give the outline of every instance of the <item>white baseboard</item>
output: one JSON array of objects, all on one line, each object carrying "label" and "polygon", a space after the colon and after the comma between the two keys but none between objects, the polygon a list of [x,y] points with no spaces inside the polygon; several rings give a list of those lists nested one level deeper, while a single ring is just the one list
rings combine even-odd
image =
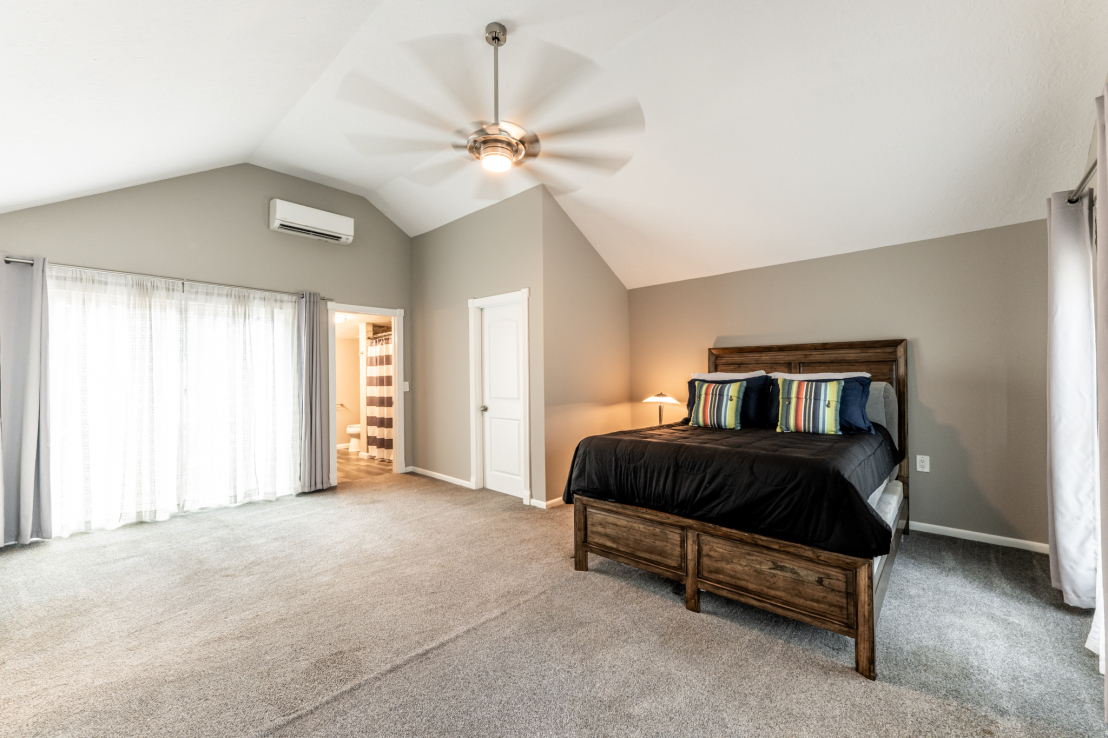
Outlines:
[{"label": "white baseboard", "polygon": [[399,467],[394,469],[394,473],[411,473],[414,471],[414,467],[408,466],[407,467],[399,468]]},{"label": "white baseboard", "polygon": [[[401,473],[413,472],[469,489],[475,489],[474,482],[467,480],[463,480],[436,472],[417,467],[412,466],[397,470]],[[530,505],[543,509],[549,509],[564,504],[560,497],[553,500],[545,501],[541,501],[534,498],[530,498]]]},{"label": "white baseboard", "polygon": [[472,481],[458,479],[436,472],[412,466],[407,468],[409,471],[470,489],[474,489],[474,485]]},{"label": "white baseboard", "polygon": [[564,503],[560,497],[552,500],[542,501],[532,498],[530,504],[533,506],[543,509],[550,509],[557,506],[564,505]]},{"label": "white baseboard", "polygon": [[1049,550],[1048,544],[958,529],[918,522],[910,520],[909,525],[910,531],[916,531],[1009,547],[1046,554]]}]

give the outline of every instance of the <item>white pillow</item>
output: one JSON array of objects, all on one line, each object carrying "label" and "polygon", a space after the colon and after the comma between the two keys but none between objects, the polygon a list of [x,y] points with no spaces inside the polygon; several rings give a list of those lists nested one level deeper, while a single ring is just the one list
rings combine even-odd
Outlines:
[{"label": "white pillow", "polygon": [[844,379],[854,377],[871,377],[869,373],[862,372],[828,373],[794,374],[775,372],[768,375],[773,378],[783,378],[797,380],[801,380]]},{"label": "white pillow", "polygon": [[766,373],[762,370],[748,373],[723,373],[719,372],[711,373],[694,373],[690,376],[696,380],[719,381],[742,380],[765,375]]}]

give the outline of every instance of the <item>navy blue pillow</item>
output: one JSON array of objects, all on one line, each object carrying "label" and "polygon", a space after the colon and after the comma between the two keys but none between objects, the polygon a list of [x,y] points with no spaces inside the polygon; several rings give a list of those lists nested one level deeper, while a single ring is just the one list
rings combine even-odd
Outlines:
[{"label": "navy blue pillow", "polygon": [[[687,416],[690,416],[696,398],[695,382],[699,381],[720,384],[727,384],[741,381],[747,383],[743,396],[742,405],[740,409],[740,428],[770,427],[768,413],[770,381],[768,375],[760,375],[755,377],[739,380],[699,380],[693,379],[688,382]],[[775,418],[772,427],[777,427]]]},{"label": "navy blue pillow", "polygon": [[[876,433],[865,411],[869,396],[871,384],[871,377],[852,377],[845,379],[840,404],[840,428],[843,434]],[[770,382],[769,403],[769,416],[772,421],[772,427],[776,427],[779,414],[780,390],[779,383],[775,379]],[[820,382],[837,381],[831,379],[816,379],[811,381]]]}]

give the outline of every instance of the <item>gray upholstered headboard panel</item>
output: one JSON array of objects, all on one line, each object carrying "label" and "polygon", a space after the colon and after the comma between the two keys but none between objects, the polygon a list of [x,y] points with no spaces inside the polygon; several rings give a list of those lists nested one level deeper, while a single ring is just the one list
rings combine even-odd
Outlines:
[{"label": "gray upholstered headboard panel", "polygon": [[870,393],[866,408],[866,414],[871,421],[879,423],[889,430],[894,442],[899,449],[898,416],[896,394],[891,385],[885,382],[874,381],[871,385]]}]

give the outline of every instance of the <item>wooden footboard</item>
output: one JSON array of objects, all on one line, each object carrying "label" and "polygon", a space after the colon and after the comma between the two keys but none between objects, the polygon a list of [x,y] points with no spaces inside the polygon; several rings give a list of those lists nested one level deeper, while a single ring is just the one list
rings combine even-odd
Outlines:
[{"label": "wooden footboard", "polygon": [[586,572],[590,552],[685,583],[687,609],[700,611],[700,590],[705,590],[856,639],[856,671],[870,679],[875,679],[874,628],[907,517],[907,502],[902,503],[891,552],[882,562],[875,581],[873,560],[842,555],[798,544],[732,530],[657,511],[579,496],[575,496],[575,568]]}]

